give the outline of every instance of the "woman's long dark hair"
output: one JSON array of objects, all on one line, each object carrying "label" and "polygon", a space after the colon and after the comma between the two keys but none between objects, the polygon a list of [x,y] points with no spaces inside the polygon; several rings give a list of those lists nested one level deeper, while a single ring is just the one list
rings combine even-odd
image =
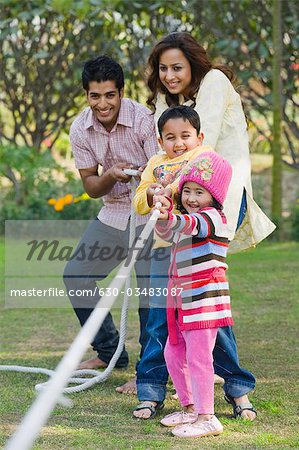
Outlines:
[{"label": "woman's long dark hair", "polygon": [[213,65],[209,59],[205,50],[189,33],[183,32],[176,32],[170,34],[159,41],[153,49],[148,60],[148,75],[147,84],[151,92],[147,104],[155,109],[155,100],[159,92],[165,95],[168,106],[175,106],[179,104],[179,96],[176,94],[170,94],[166,87],[161,82],[159,76],[159,64],[162,53],[167,50],[175,48],[181,50],[186,58],[190,62],[192,76],[188,94],[186,99],[191,99],[195,104],[195,97],[201,81],[208,72],[213,68],[220,69],[232,82],[234,78],[234,73],[230,68],[224,65]]}]

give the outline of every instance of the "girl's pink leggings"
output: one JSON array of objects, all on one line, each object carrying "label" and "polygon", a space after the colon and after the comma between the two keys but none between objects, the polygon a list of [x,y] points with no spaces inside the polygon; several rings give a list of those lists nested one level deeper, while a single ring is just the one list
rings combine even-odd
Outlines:
[{"label": "girl's pink leggings", "polygon": [[194,412],[198,414],[214,414],[214,384],[213,351],[216,339],[218,328],[180,331],[177,326],[178,343],[174,345],[169,343],[169,338],[167,341],[164,354],[169,373],[172,379],[182,406],[194,404]]}]

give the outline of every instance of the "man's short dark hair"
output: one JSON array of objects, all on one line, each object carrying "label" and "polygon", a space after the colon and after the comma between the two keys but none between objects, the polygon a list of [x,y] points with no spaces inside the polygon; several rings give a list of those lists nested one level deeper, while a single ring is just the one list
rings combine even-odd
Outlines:
[{"label": "man's short dark hair", "polygon": [[124,86],[124,74],[121,66],[115,61],[111,58],[106,55],[102,55],[87,61],[84,65],[82,73],[82,81],[83,87],[88,93],[89,87],[89,83],[93,81],[99,82],[110,81],[114,81],[117,88],[119,92]]},{"label": "man's short dark hair", "polygon": [[182,105],[180,106],[171,107],[164,111],[160,117],[158,121],[158,128],[161,139],[162,137],[162,132],[165,125],[168,120],[173,119],[181,118],[185,121],[189,121],[192,126],[196,129],[198,136],[200,133],[200,119],[198,113],[191,107]]}]

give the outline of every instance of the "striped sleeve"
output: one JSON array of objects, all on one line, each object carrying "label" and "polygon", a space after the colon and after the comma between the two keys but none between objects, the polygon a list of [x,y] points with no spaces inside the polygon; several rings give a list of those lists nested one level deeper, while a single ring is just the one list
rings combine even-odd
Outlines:
[{"label": "striped sleeve", "polygon": [[172,238],[173,232],[194,236],[206,237],[210,234],[211,224],[212,222],[208,216],[206,217],[199,214],[175,214],[169,213],[169,219],[162,224],[156,225],[156,230],[158,235],[164,239],[168,240],[166,236],[171,235]]},{"label": "striped sleeve", "polygon": [[204,214],[195,214],[197,218],[198,221],[197,236],[201,238],[205,238],[214,234],[215,227],[213,221],[210,216],[203,213]]},{"label": "striped sleeve", "polygon": [[177,221],[177,215],[173,214],[170,211],[168,220],[158,221],[155,227],[156,232],[159,237],[166,241],[172,241],[174,233],[173,228]]},{"label": "striped sleeve", "polygon": [[205,208],[202,212],[193,214],[197,221],[197,225],[196,230],[193,234],[200,238],[215,237],[215,236],[222,237],[227,237],[226,225],[223,221],[224,219],[215,208]]},{"label": "striped sleeve", "polygon": [[175,214],[169,213],[169,219],[158,224],[156,227],[157,234],[165,240],[171,240],[174,232],[192,236],[196,236],[200,238],[204,238],[216,236],[222,237],[226,237],[226,227],[225,227],[221,216],[215,208],[209,208],[200,213],[186,214]]},{"label": "striped sleeve", "polygon": [[193,235],[196,233],[198,220],[195,214],[178,214],[180,215],[176,215],[176,222],[173,226],[173,231],[184,234],[189,235]]},{"label": "striped sleeve", "polygon": [[[214,208],[210,208],[205,210],[205,211],[200,213],[200,216],[205,220],[208,225],[209,229],[209,232],[207,236],[209,236],[213,238],[227,239],[227,225],[225,216]],[[199,232],[198,236],[201,237],[205,237],[205,236],[201,234]]]}]

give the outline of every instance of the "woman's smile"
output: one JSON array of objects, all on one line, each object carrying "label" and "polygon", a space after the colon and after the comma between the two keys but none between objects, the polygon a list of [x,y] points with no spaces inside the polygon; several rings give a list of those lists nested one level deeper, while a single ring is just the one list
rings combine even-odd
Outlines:
[{"label": "woman's smile", "polygon": [[159,63],[159,77],[161,82],[167,89],[172,94],[183,94],[187,93],[192,78],[191,67],[189,62],[182,51],[176,48],[172,48],[163,52],[160,58]]}]

